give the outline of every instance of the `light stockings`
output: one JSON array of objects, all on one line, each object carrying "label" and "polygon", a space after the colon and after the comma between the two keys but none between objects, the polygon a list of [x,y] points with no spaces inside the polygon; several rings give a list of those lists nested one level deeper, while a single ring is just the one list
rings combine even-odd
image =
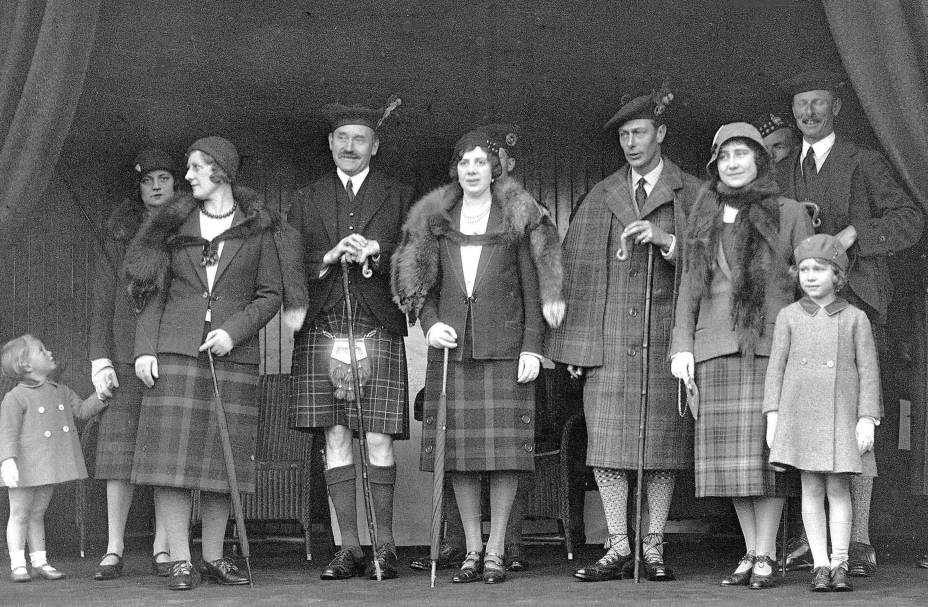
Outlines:
[{"label": "light stockings", "polygon": [[[851,530],[852,506],[851,494],[847,478],[841,475],[801,472],[803,520],[813,558],[813,567],[829,566],[835,568],[847,561]],[[829,561],[827,546],[829,533],[833,550]],[[828,499],[828,516],[826,521],[824,502],[826,494]]]},{"label": "light stockings", "polygon": [[451,472],[450,475],[464,533],[467,552],[482,552],[483,548],[481,526],[480,499],[480,477],[478,473],[465,473]]},{"label": "light stockings", "polygon": [[732,500],[745,541],[746,553],[758,556],[766,555],[775,560],[776,556],[776,537],[785,498],[771,497],[737,497]]},{"label": "light stockings", "polygon": [[[503,555],[506,530],[513,502],[518,486],[518,473],[502,471],[488,472],[490,489],[490,533],[486,548],[488,554]],[[460,512],[466,540],[466,548],[468,552],[481,552],[483,548],[481,529],[480,498],[480,475],[476,473],[457,473],[451,473],[456,499]]]},{"label": "light stockings", "polygon": [[851,541],[859,542],[870,546],[869,529],[870,508],[873,486],[873,477],[860,475],[856,475],[850,479],[850,495],[852,502],[853,523],[851,530]]}]

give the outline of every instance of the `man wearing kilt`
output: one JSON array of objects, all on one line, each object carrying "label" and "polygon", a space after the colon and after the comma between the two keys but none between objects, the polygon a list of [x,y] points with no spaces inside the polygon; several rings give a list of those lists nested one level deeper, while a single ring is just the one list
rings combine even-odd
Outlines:
[{"label": "man wearing kilt", "polygon": [[[413,197],[413,190],[369,166],[380,145],[376,129],[398,103],[394,102],[385,111],[331,104],[324,108],[330,126],[329,145],[336,168],[299,191],[290,212],[289,221],[301,233],[304,245],[303,256],[311,297],[305,322],[295,336],[292,371],[294,389],[289,416],[290,427],[301,430],[325,429],[326,482],[342,535],[342,547],[320,576],[324,580],[347,579],[364,573],[365,566],[358,533],[355,472],[352,454],[352,435],[360,429],[352,398],[360,397],[366,425],[371,491],[380,545],[374,548],[384,578],[397,577],[397,559],[392,529],[394,488],[396,473],[393,439],[408,437],[407,370],[403,337],[407,334],[405,317],[392,301],[390,290],[390,259],[400,235],[403,222]],[[348,363],[333,359],[335,340],[347,338],[347,313],[340,263],[344,256],[350,263],[349,278],[355,339],[363,342],[367,355],[359,361],[360,395],[353,394]]]},{"label": "man wearing kilt", "polygon": [[[634,562],[627,529],[628,472],[639,466],[637,444],[642,364],[650,364],[643,464],[650,520],[648,532],[642,539],[646,578],[655,581],[674,580],[671,570],[663,562],[663,534],[675,483],[675,471],[692,466],[692,420],[677,413],[677,383],[667,371],[666,353],[669,344],[679,249],[675,234],[683,233],[687,213],[698,193],[699,181],[681,170],[660,152],[666,132],[666,111],[674,96],[667,90],[662,90],[630,100],[604,126],[617,132],[627,165],[594,186],[573,218],[563,245],[567,314],[563,324],[549,334],[546,354],[553,360],[567,364],[573,378],[585,377],[583,398],[588,437],[587,464],[593,467],[605,512],[610,538],[607,554],[593,564],[576,571],[575,577],[584,581],[620,580]],[[642,361],[648,247],[658,247],[660,255],[654,255],[649,361]],[[630,259],[621,262],[616,254],[627,240]]]}]

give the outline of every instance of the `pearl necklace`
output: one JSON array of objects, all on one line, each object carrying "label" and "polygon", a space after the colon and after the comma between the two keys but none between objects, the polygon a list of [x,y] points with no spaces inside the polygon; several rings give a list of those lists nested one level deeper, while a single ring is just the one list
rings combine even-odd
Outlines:
[{"label": "pearl necklace", "polygon": [[204,215],[212,219],[218,220],[227,218],[234,214],[237,207],[237,202],[234,202],[230,210],[224,213],[218,214],[213,214],[205,210],[205,207],[202,203],[200,206],[200,212]]},{"label": "pearl necklace", "polygon": [[479,212],[473,215],[469,215],[465,213],[462,208],[461,216],[462,220],[466,223],[478,223],[488,215],[490,211],[491,207],[491,202],[488,202],[483,209]]}]

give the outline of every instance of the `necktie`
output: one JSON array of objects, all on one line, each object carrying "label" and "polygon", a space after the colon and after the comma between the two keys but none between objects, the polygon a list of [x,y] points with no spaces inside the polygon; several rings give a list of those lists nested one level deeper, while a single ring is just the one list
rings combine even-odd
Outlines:
[{"label": "necktie", "polygon": [[349,203],[353,203],[355,198],[355,194],[353,186],[351,179],[348,179],[346,185],[346,190],[349,202]]},{"label": "necktie", "polygon": [[816,176],[818,172],[815,160],[815,154],[813,148],[810,146],[802,163],[802,169],[804,178],[807,184]]},{"label": "necktie", "polygon": [[646,181],[643,177],[639,179],[637,187],[635,191],[635,203],[638,208],[639,212],[643,206],[647,198],[647,194],[645,188]]}]

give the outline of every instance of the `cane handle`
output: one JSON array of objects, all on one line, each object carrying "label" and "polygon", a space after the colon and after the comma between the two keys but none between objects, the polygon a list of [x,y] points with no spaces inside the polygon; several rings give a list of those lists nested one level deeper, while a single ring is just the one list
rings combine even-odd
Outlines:
[{"label": "cane handle", "polygon": [[620,261],[626,261],[630,258],[629,251],[627,241],[624,235],[620,237],[620,246],[616,253],[616,258]]}]

